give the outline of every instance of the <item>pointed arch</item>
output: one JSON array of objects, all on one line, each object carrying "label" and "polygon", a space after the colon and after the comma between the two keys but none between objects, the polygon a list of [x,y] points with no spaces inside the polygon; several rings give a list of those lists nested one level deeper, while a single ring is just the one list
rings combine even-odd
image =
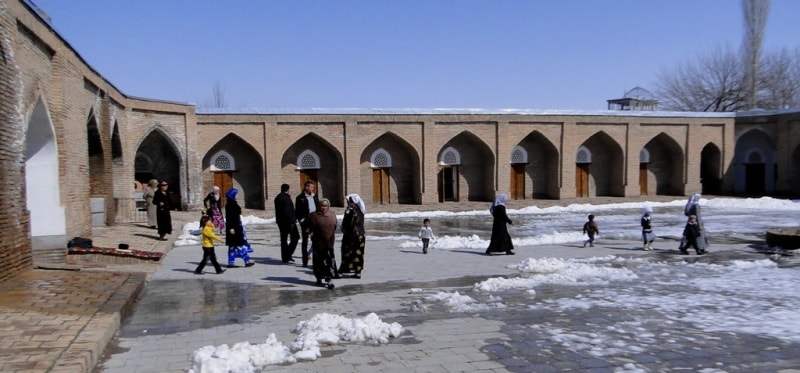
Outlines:
[{"label": "pointed arch", "polygon": [[559,152],[555,145],[539,131],[533,131],[520,141],[512,152],[512,160],[516,151],[525,151],[524,162],[516,163],[512,161],[511,169],[512,185],[510,196],[519,198],[520,191],[524,198],[557,198],[559,194]]},{"label": "pointed arch", "polygon": [[386,132],[367,145],[362,152],[360,158],[360,172],[362,176],[358,187],[361,192],[361,198],[373,204],[416,204],[421,203],[420,166],[420,158],[410,143],[402,137],[392,132]]},{"label": "pointed arch", "polygon": [[495,156],[487,145],[483,141],[470,131],[463,131],[446,142],[442,147],[437,157],[440,161],[440,168],[438,176],[439,201],[459,201],[464,199],[472,201],[491,201],[494,197],[496,181],[495,176]]},{"label": "pointed arch", "polygon": [[589,197],[600,196],[624,196],[624,171],[625,163],[622,148],[613,138],[603,131],[598,131],[579,146],[578,151],[586,151],[585,158],[576,158],[576,195]]},{"label": "pointed arch", "polygon": [[[684,195],[685,186],[684,179],[684,159],[683,152],[680,146],[673,138],[662,132],[655,136],[643,146],[640,152],[640,169],[639,182],[642,195]],[[642,160],[642,153],[647,157],[647,163]]]},{"label": "pointed arch", "polygon": [[66,241],[66,215],[60,199],[59,162],[57,143],[54,128],[47,108],[40,97],[36,103],[30,115],[25,136],[25,186],[27,208],[30,212],[30,231],[33,250],[51,249],[62,247]]},{"label": "pointed arch", "polygon": [[752,128],[738,136],[735,146],[734,161],[734,193],[754,196],[760,196],[774,192],[775,186],[776,143],[774,138],[760,128]]},{"label": "pointed arch", "polygon": [[214,144],[204,155],[202,161],[203,168],[202,181],[204,190],[210,191],[214,185],[220,186],[223,195],[232,188],[237,188],[239,192],[239,202],[244,208],[255,209],[265,209],[264,180],[264,165],[262,156],[251,144],[241,137],[233,133],[229,133]]},{"label": "pointed arch", "polygon": [[151,179],[169,182],[168,192],[171,199],[171,208],[180,209],[183,203],[182,198],[182,184],[183,178],[181,154],[176,144],[159,127],[155,127],[143,137],[136,149],[134,165],[134,177],[137,182],[145,184]]},{"label": "pointed arch", "polygon": [[721,194],[722,176],[722,160],[720,148],[715,144],[709,141],[703,148],[701,152],[700,178],[702,185],[702,194]]},{"label": "pointed arch", "polygon": [[[284,180],[292,186],[292,190],[298,191],[303,189],[303,184],[307,181],[311,181],[316,184],[317,195],[323,196],[331,201],[332,206],[343,207],[344,203],[343,185],[344,179],[344,158],[340,151],[328,141],[314,133],[308,133],[287,147],[281,158],[280,180]],[[305,165],[300,163],[301,159],[310,163]],[[290,181],[295,180],[296,185]]]},{"label": "pointed arch", "polygon": [[98,122],[94,114],[94,110],[90,110],[86,125],[87,137],[87,146],[89,165],[89,188],[90,196],[100,197],[104,197],[107,192],[106,188],[108,184],[106,180],[105,159],[103,143]]}]

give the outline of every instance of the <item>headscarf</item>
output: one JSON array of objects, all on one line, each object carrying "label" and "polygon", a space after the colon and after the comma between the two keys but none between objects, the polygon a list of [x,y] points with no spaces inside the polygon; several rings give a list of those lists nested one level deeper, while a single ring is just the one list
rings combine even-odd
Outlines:
[{"label": "headscarf", "polygon": [[693,194],[688,198],[687,203],[684,210],[685,211],[685,215],[690,215],[690,212],[695,205],[698,205],[702,194],[696,193],[694,194]]},{"label": "headscarf", "polygon": [[148,183],[149,186],[153,188],[155,188],[157,187],[159,183],[157,179],[151,179]]},{"label": "headscarf", "polygon": [[348,201],[352,201],[359,208],[362,213],[362,214],[366,214],[365,204],[358,194],[351,194],[346,196],[346,200]]},{"label": "headscarf", "polygon": [[229,190],[228,191],[226,194],[227,199],[230,200],[235,201],[235,198],[238,193],[238,190],[235,188],[233,188]]},{"label": "headscarf", "polygon": [[212,189],[212,193],[216,201],[220,199],[220,189],[218,186],[214,185]]},{"label": "headscarf", "polygon": [[653,208],[649,206],[645,206],[642,210],[642,215],[643,217],[647,215],[648,213],[652,213],[653,212]]},{"label": "headscarf", "polygon": [[500,205],[504,206],[506,201],[508,197],[506,194],[502,193],[497,195],[494,201],[489,210],[491,214],[492,213],[495,206],[500,206]]}]

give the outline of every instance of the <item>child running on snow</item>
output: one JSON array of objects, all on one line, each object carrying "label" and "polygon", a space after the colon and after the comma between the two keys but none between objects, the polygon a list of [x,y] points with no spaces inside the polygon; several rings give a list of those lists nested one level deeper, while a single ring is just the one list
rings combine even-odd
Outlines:
[{"label": "child running on snow", "polygon": [[423,221],[423,225],[420,230],[418,234],[419,238],[422,240],[423,246],[423,253],[427,255],[429,244],[432,239],[435,240],[435,236],[432,231],[430,227],[430,221],[427,217]]},{"label": "child running on snow", "polygon": [[588,221],[584,224],[583,229],[583,233],[588,235],[588,240],[584,241],[583,247],[585,247],[588,243],[590,247],[594,247],[593,242],[596,234],[599,234],[599,228],[597,224],[594,220],[595,216],[593,215],[588,215]]},{"label": "child running on snow", "polygon": [[641,218],[642,233],[643,245],[643,249],[647,251],[651,251],[653,249],[652,245],[655,238],[652,228],[651,214],[653,210],[652,207],[647,206],[643,210],[643,214]]}]

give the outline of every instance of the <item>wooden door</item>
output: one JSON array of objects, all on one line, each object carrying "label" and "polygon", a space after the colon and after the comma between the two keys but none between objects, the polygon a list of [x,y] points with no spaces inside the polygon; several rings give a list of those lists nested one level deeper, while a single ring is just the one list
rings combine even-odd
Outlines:
[{"label": "wooden door", "polygon": [[390,195],[389,168],[377,168],[373,170],[373,203],[378,204],[391,204]]},{"label": "wooden door", "polygon": [[640,195],[644,196],[649,194],[648,193],[648,186],[647,167],[647,163],[640,163],[639,179],[640,189]]},{"label": "wooden door", "polygon": [[225,195],[228,191],[233,188],[232,171],[225,171],[223,172],[214,172],[214,184],[220,188],[221,200],[221,205],[225,207],[226,199]]},{"label": "wooden door", "polygon": [[576,164],[576,197],[589,197],[589,163],[584,164]]},{"label": "wooden door", "polygon": [[300,185],[299,190],[303,192],[306,181],[311,181],[314,185],[315,195],[320,196],[320,192],[318,182],[317,173],[317,169],[309,169],[305,170],[300,170]]},{"label": "wooden door", "polygon": [[511,165],[511,198],[515,200],[520,199],[525,199],[526,192],[525,189],[525,170],[526,164],[517,163]]},{"label": "wooden door", "polygon": [[440,193],[440,201],[458,201],[459,190],[458,179],[459,177],[458,166],[451,166],[447,167],[443,167],[440,172],[440,184],[441,188]]}]

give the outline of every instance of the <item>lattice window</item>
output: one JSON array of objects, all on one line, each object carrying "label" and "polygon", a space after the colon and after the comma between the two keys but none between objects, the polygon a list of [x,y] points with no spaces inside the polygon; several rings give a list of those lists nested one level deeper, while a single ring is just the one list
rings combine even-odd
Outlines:
[{"label": "lattice window", "polygon": [[520,146],[516,146],[512,151],[511,156],[511,163],[514,164],[527,164],[528,162],[528,154],[526,150]]},{"label": "lattice window", "polygon": [[746,163],[755,164],[757,164],[764,163],[763,156],[760,151],[754,149],[750,151],[747,157]]},{"label": "lattice window", "polygon": [[592,162],[591,157],[591,153],[589,149],[584,146],[581,146],[578,150],[576,156],[576,163],[590,163]]},{"label": "lattice window", "polygon": [[442,152],[440,160],[441,163],[447,165],[460,165],[460,155],[456,149],[449,147]]},{"label": "lattice window", "polygon": [[644,148],[640,151],[640,156],[639,154],[640,159],[640,163],[650,163],[650,154],[648,150]]},{"label": "lattice window", "polygon": [[304,150],[298,157],[297,164],[299,169],[320,169],[320,161],[319,156],[310,150]]},{"label": "lattice window", "polygon": [[235,170],[235,158],[228,153],[224,151],[220,151],[213,156],[211,162],[213,170],[224,171],[231,171]]},{"label": "lattice window", "polygon": [[372,153],[371,160],[371,167],[376,168],[387,168],[392,167],[392,160],[391,156],[385,149],[381,148]]}]

